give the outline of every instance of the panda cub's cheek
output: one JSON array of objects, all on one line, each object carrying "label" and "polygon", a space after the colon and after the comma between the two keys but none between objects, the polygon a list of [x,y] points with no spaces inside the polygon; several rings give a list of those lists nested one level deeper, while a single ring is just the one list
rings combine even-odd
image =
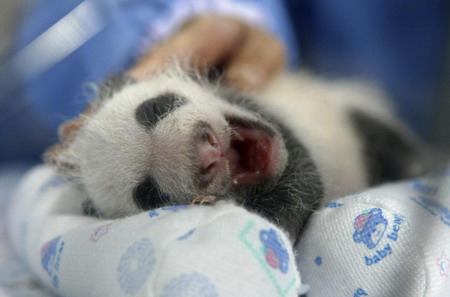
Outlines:
[{"label": "panda cub's cheek", "polygon": [[147,100],[140,104],[136,109],[135,114],[135,118],[138,123],[146,128],[150,129],[154,127],[158,122],[179,107],[186,104],[187,100],[183,97],[173,93],[165,93],[155,97]]}]

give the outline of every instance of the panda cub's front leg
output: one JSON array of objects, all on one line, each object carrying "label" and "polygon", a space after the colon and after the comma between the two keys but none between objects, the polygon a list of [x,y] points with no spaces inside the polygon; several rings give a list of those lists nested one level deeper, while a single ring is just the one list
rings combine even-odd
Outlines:
[{"label": "panda cub's front leg", "polygon": [[210,195],[207,195],[203,196],[198,196],[192,200],[192,204],[197,205],[214,205],[217,201],[218,200],[216,196]]}]

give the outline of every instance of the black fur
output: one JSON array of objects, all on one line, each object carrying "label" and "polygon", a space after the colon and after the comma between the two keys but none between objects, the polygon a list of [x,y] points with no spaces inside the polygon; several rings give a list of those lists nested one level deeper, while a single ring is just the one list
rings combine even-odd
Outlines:
[{"label": "black fur", "polygon": [[93,204],[92,200],[88,198],[89,199],[84,200],[82,205],[83,213],[86,215],[96,217],[100,217],[100,215],[98,211]]},{"label": "black fur", "polygon": [[[248,209],[256,212],[265,217],[288,232],[293,240],[297,239],[311,213],[318,208],[324,194],[324,188],[317,169],[305,147],[295,138],[290,130],[279,121],[261,109],[248,99],[241,97],[227,96],[227,101],[258,115],[270,122],[281,135],[284,141],[288,154],[287,166],[279,179],[275,182],[268,182],[254,187],[246,186],[238,189],[233,193],[227,193],[234,199]],[[171,204],[170,198],[160,191],[156,181],[149,176],[145,181],[141,182],[134,191],[134,201],[140,208],[146,210]],[[147,104],[151,101],[147,101],[137,109],[136,114],[143,119],[148,109]],[[251,122],[252,126],[260,128],[266,124]],[[144,125],[149,121],[138,121]],[[270,132],[269,128],[265,127],[266,131]],[[175,98],[179,96],[171,95]]]},{"label": "black fur", "polygon": [[369,184],[374,185],[382,182],[407,178],[415,176],[425,171],[425,153],[420,145],[413,139],[404,133],[398,131],[393,127],[387,126],[378,120],[368,115],[358,111],[351,111],[350,116],[354,127],[363,144],[363,154],[367,171],[369,175]]},{"label": "black fur", "polygon": [[253,193],[246,198],[242,203],[246,208],[253,210],[262,215],[288,232],[293,240],[297,239],[311,213],[318,208],[323,197],[324,193],[324,187],[317,169],[310,156],[306,148],[293,136],[292,131],[278,120],[270,115],[248,99],[242,97],[230,96],[226,96],[229,102],[244,108],[251,112],[259,114],[266,120],[273,124],[283,137],[288,154],[287,166],[275,186],[270,191],[261,193]]},{"label": "black fur", "polygon": [[134,201],[138,207],[144,210],[147,210],[164,206],[169,204],[170,199],[166,194],[162,193],[158,185],[152,177],[148,177],[142,182],[134,189],[133,196]]},{"label": "black fur", "polygon": [[98,93],[98,99],[103,100],[111,98],[114,94],[115,93],[123,89],[125,86],[130,85],[136,82],[134,79],[126,75],[114,75],[116,76],[112,76],[107,79],[100,85]]},{"label": "black fur", "polygon": [[153,98],[149,99],[144,102],[137,108],[135,113],[135,117],[139,124],[145,127],[150,128],[154,126],[157,122],[163,118],[169,113],[178,107],[185,103],[185,99],[175,94],[171,93],[166,93]]},{"label": "black fur", "polygon": [[[230,121],[238,121],[241,126],[249,125],[255,128],[261,128],[270,133],[273,129],[264,123],[268,121],[283,138],[288,154],[287,166],[277,181],[271,180],[256,186],[244,186],[224,195],[226,200],[230,196],[245,207],[260,214],[287,231],[293,240],[297,239],[311,213],[318,208],[324,195],[324,187],[317,169],[306,148],[299,142],[290,129],[268,111],[262,110],[253,100],[227,93],[221,96],[230,103],[257,115],[264,120],[259,122],[250,121],[246,123],[244,119],[226,119]],[[350,111],[349,115],[355,130],[362,141],[369,180],[371,185],[377,184],[383,181],[404,178],[418,174],[411,164],[417,164],[417,160],[421,158],[420,146],[402,133],[359,111]],[[145,101],[135,110],[135,118],[138,123],[146,128],[152,128],[161,119],[178,107],[186,103],[186,99],[174,93],[166,93]],[[148,177],[135,188],[133,195],[134,201],[141,209],[146,210],[172,204],[170,198],[161,191],[156,181],[152,177]],[[117,77],[107,81],[102,87],[105,96],[110,96],[131,82],[125,77]],[[219,197],[224,193],[216,193]]]}]

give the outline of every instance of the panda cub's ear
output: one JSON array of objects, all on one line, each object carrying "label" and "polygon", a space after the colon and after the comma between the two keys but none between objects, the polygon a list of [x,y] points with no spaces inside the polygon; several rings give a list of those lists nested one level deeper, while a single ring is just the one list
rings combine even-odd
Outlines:
[{"label": "panda cub's ear", "polygon": [[362,148],[366,166],[369,177],[369,184],[372,185],[391,180],[396,180],[410,178],[426,173],[431,167],[431,162],[430,153],[423,143],[418,139],[402,124],[395,122],[385,122],[375,118],[359,110],[352,110],[350,114],[351,121],[356,132],[362,143]]},{"label": "panda cub's ear", "polygon": [[59,142],[46,150],[44,154],[44,160],[49,164],[58,170],[69,174],[74,173],[77,169],[77,163],[75,159],[71,157],[70,148],[82,128],[88,119],[94,115],[100,108],[106,100],[112,97],[114,93],[118,92],[126,86],[136,82],[128,76],[122,75],[113,76],[103,82],[96,90],[96,97],[87,107],[82,113],[75,118],[63,123],[58,129]]},{"label": "panda cub's ear", "polygon": [[103,101],[110,98],[116,93],[122,90],[125,86],[133,84],[137,82],[135,79],[127,75],[121,74],[123,75],[118,75],[112,76],[105,80],[98,88],[97,94],[97,98],[101,101]]}]

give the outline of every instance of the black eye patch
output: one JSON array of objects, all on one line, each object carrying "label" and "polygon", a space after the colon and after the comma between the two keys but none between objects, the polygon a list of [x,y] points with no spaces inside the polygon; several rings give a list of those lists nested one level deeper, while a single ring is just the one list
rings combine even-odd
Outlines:
[{"label": "black eye patch", "polygon": [[145,101],[137,108],[135,113],[135,117],[138,123],[148,128],[153,127],[157,122],[175,109],[186,103],[185,99],[175,94],[171,93],[166,93]]},{"label": "black eye patch", "polygon": [[133,199],[137,206],[143,210],[147,210],[157,208],[168,204],[170,201],[169,197],[163,193],[161,191],[158,185],[154,179],[150,177],[148,177],[135,188],[133,194]]}]

